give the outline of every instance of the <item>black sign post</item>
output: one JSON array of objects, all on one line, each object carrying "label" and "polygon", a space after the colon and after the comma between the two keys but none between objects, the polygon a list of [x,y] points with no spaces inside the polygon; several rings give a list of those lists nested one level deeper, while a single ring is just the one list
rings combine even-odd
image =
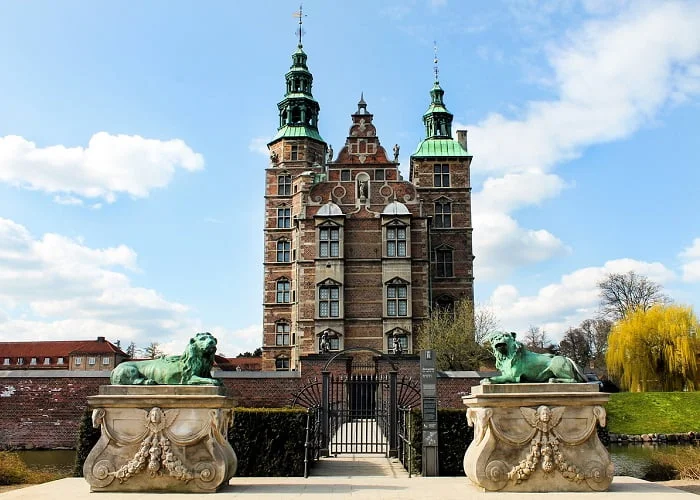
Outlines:
[{"label": "black sign post", "polygon": [[438,464],[438,430],[437,397],[435,358],[435,352],[432,350],[422,350],[420,354],[421,385],[423,427],[422,434],[423,438],[422,449],[422,475],[425,477],[439,475]]}]

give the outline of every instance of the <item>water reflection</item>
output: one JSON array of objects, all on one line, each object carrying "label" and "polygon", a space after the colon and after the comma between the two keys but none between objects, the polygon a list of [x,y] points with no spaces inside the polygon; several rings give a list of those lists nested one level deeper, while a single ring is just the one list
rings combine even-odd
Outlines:
[{"label": "water reflection", "polygon": [[671,452],[681,448],[694,445],[690,444],[681,445],[677,444],[672,445],[661,443],[633,443],[629,444],[611,444],[608,449],[611,455],[611,459],[615,466],[615,476],[630,476],[642,479],[650,479],[660,472],[653,469],[652,455],[658,450],[670,451]]}]

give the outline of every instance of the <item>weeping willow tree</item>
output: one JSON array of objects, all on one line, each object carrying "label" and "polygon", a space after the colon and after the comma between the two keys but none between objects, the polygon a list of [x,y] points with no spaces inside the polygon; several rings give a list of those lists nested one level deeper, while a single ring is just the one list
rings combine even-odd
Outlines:
[{"label": "weeping willow tree", "polygon": [[436,351],[436,365],[439,370],[478,370],[481,365],[492,360],[492,356],[489,350],[482,346],[476,339],[480,336],[478,330],[484,328],[484,320],[480,318],[480,311],[475,312],[472,302],[465,300],[455,303],[454,310],[448,310],[437,308],[433,310],[428,320],[423,323],[419,331],[418,342],[419,349],[432,349]]},{"label": "weeping willow tree", "polygon": [[633,392],[643,392],[651,388],[658,388],[664,391],[695,390],[700,388],[700,367],[698,363],[698,350],[700,346],[697,333],[700,326],[690,307],[674,305],[656,305],[647,310],[639,309],[632,312],[613,326],[610,333],[606,358],[608,369],[611,375],[618,379],[623,387]]}]

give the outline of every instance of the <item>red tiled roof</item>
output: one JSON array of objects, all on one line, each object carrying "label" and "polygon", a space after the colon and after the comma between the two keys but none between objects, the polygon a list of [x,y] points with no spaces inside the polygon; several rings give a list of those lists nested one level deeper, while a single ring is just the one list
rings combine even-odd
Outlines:
[{"label": "red tiled roof", "polygon": [[237,357],[235,358],[225,358],[228,366],[227,369],[231,370],[235,370],[239,365],[242,370],[251,371],[260,371],[262,368],[262,357]]},{"label": "red tiled roof", "polygon": [[53,358],[58,357],[68,358],[71,353],[86,354],[110,354],[114,353],[127,357],[126,353],[110,342],[106,340],[94,340],[90,341],[82,340],[73,340],[69,341],[49,341],[27,342],[0,342],[0,358],[13,358],[22,357],[26,358],[25,363],[32,357],[40,358],[49,357]]}]

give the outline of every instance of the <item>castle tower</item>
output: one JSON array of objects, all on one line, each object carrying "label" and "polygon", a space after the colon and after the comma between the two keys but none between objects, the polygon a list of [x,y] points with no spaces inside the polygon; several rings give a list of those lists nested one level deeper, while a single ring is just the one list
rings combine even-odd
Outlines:
[{"label": "castle tower", "polygon": [[470,167],[472,156],[467,149],[467,130],[457,130],[457,140],[452,139],[452,124],[453,116],[444,105],[444,92],[439,83],[436,57],[435,80],[430,92],[431,102],[423,117],[426,137],[411,156],[410,165],[410,180],[415,185],[426,214],[430,217],[430,249],[431,269],[430,300],[433,307],[451,308],[460,299],[474,300],[473,269],[471,202]]}]

